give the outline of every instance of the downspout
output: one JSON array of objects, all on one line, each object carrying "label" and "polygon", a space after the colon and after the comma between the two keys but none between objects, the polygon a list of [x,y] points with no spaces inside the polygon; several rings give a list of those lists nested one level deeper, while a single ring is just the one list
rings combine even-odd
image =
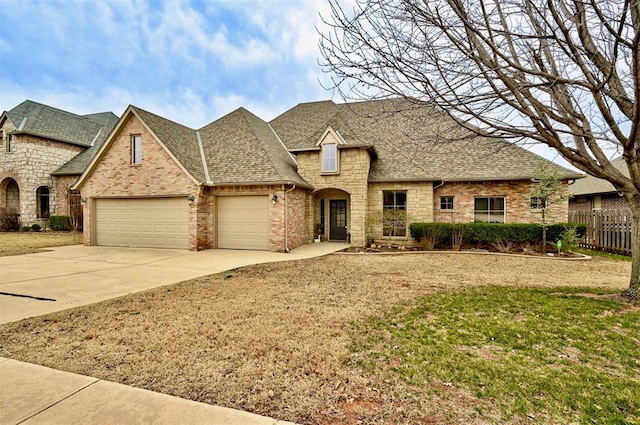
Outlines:
[{"label": "downspout", "polygon": [[284,192],[284,209],[285,207],[284,214],[284,222],[285,232],[284,236],[285,248],[285,252],[289,252],[288,243],[288,213],[287,215],[288,209],[288,198],[287,194],[292,191],[296,188],[296,185],[294,184],[291,189],[288,190]]}]

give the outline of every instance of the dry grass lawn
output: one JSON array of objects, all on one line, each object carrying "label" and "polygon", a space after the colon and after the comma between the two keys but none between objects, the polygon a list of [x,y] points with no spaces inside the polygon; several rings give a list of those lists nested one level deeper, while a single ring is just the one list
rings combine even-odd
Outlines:
[{"label": "dry grass lawn", "polygon": [[[596,258],[590,261],[553,261],[535,258],[427,253],[414,255],[332,255],[315,259],[246,267],[235,271],[201,278],[89,306],[0,326],[0,355],[212,404],[241,409],[299,423],[488,423],[489,419],[480,416],[467,392],[451,390],[446,398],[427,398],[415,403],[401,382],[367,374],[348,362],[355,321],[389,312],[394,306],[410,304],[420,297],[444,290],[486,285],[548,287],[553,286],[600,287],[617,290],[626,287],[631,264]],[[512,423],[529,423],[528,418],[513,418]]]},{"label": "dry grass lawn", "polygon": [[0,232],[0,256],[7,256],[27,254],[43,251],[43,248],[56,246],[73,245],[82,243],[82,234],[77,232]]}]

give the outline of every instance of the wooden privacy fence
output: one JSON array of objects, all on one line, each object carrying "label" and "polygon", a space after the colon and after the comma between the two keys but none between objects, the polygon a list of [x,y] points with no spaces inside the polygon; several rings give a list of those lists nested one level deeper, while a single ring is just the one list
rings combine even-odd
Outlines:
[{"label": "wooden privacy fence", "polygon": [[587,232],[580,243],[581,247],[598,250],[627,255],[631,255],[632,220],[631,211],[626,209],[622,210],[596,210],[588,212],[570,212],[569,217],[569,222],[583,223],[588,226]]}]

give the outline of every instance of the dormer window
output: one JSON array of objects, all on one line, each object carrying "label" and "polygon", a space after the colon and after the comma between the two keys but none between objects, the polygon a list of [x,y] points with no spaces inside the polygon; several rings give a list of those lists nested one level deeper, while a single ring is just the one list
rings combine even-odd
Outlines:
[{"label": "dormer window", "polygon": [[338,166],[337,143],[323,143],[322,146],[322,173],[338,173]]}]

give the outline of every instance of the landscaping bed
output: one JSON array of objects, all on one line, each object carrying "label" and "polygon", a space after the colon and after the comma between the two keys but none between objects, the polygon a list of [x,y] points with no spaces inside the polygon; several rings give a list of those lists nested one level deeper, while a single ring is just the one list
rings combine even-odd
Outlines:
[{"label": "landscaping bed", "polygon": [[[618,301],[612,296],[627,286],[631,263],[595,258],[588,262],[542,262],[537,259],[501,256],[440,254],[363,256],[332,255],[315,259],[252,266],[176,284],[92,305],[0,326],[0,354],[8,357],[208,403],[245,410],[292,422],[318,424],[399,423],[543,423],[640,421],[640,364],[635,356],[640,348],[634,323],[640,323],[638,308]],[[533,395],[538,384],[514,391],[535,372],[549,384]],[[572,402],[570,397],[555,397],[555,390],[568,392],[580,387],[581,397],[594,403]],[[567,323],[567,334],[558,334],[561,323]],[[602,336],[610,333],[615,337],[612,345]],[[470,364],[478,365],[479,373],[474,378]],[[435,370],[461,371],[440,376]],[[474,317],[489,319],[478,325]]]}]

